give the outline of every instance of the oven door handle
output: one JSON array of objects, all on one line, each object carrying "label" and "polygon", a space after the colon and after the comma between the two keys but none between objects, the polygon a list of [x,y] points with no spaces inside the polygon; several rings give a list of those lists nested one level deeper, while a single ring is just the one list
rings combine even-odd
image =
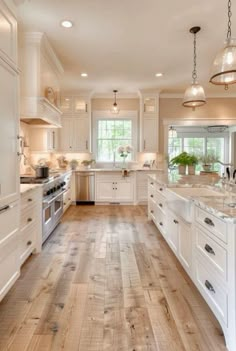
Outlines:
[{"label": "oven door handle", "polygon": [[43,205],[47,205],[48,206],[53,202],[59,197],[67,191],[64,189],[62,190],[64,191],[62,191],[58,194],[49,200],[50,201],[45,200],[43,201]]}]

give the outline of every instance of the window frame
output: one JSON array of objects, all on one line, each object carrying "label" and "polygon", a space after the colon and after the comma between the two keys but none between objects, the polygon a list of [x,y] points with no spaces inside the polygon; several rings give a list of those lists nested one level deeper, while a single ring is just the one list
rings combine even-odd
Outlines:
[{"label": "window frame", "polygon": [[[138,138],[138,112],[136,111],[120,111],[119,114],[113,114],[109,111],[105,110],[107,111],[94,111],[92,116],[93,126],[92,130],[93,130],[92,144],[95,158],[97,163],[111,164],[114,162],[112,161],[106,161],[98,160],[98,150],[97,146],[98,132],[98,122],[101,120],[131,120],[132,122],[132,142],[131,144],[133,148],[132,155],[132,159],[128,162],[135,162],[137,158]],[[122,162],[121,160],[116,160],[117,163]]]}]

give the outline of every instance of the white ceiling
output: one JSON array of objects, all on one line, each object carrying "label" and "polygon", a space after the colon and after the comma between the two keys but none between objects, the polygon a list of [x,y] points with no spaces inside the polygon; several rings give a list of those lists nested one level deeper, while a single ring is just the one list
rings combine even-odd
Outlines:
[{"label": "white ceiling", "polygon": [[[22,0],[14,0],[19,2],[19,8],[20,30],[41,31],[46,33],[65,69],[65,74],[62,84],[64,90],[91,90],[101,93],[111,92],[115,88],[122,92],[135,92],[141,89],[159,89],[164,92],[172,93],[183,92],[187,84],[191,82],[192,65],[193,37],[189,32],[189,28],[198,24],[203,28],[198,35],[198,79],[208,94],[226,95],[236,93],[236,87],[230,88],[229,92],[225,92],[223,87],[215,87],[208,83],[212,61],[223,44],[226,35],[227,17],[227,1],[217,0],[95,0],[27,0],[22,4]],[[59,22],[63,19],[71,19],[75,26],[69,30],[61,27]],[[233,17],[233,25],[236,23],[236,6],[232,3]],[[155,72],[163,72],[164,76],[160,78],[155,77]],[[80,77],[80,72],[87,72],[89,76],[85,78]],[[233,26],[233,32],[236,36],[236,26]]]}]

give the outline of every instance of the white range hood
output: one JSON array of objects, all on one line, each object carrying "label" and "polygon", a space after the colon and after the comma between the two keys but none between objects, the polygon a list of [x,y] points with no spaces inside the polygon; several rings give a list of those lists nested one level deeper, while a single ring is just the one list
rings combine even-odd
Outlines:
[{"label": "white range hood", "polygon": [[55,96],[60,96],[60,86],[59,84],[61,76],[64,72],[63,68],[48,40],[44,33],[33,32],[35,33],[24,33],[20,39],[20,62],[21,76],[20,83],[21,87],[20,108],[20,116],[22,121],[31,125],[40,125],[45,126],[61,127],[61,117],[62,113],[56,103],[58,103],[58,97],[54,104],[45,97],[45,93],[46,89],[50,88],[55,92]]}]

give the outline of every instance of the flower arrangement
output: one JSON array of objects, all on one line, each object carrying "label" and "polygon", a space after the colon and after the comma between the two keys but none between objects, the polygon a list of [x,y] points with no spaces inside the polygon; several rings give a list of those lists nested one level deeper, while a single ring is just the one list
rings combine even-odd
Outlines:
[{"label": "flower arrangement", "polygon": [[123,146],[124,145],[120,146],[119,146],[117,150],[117,151],[123,159],[123,168],[125,168],[124,166],[126,158],[127,158],[128,154],[129,154],[133,151],[133,147],[131,145],[127,145]]}]

